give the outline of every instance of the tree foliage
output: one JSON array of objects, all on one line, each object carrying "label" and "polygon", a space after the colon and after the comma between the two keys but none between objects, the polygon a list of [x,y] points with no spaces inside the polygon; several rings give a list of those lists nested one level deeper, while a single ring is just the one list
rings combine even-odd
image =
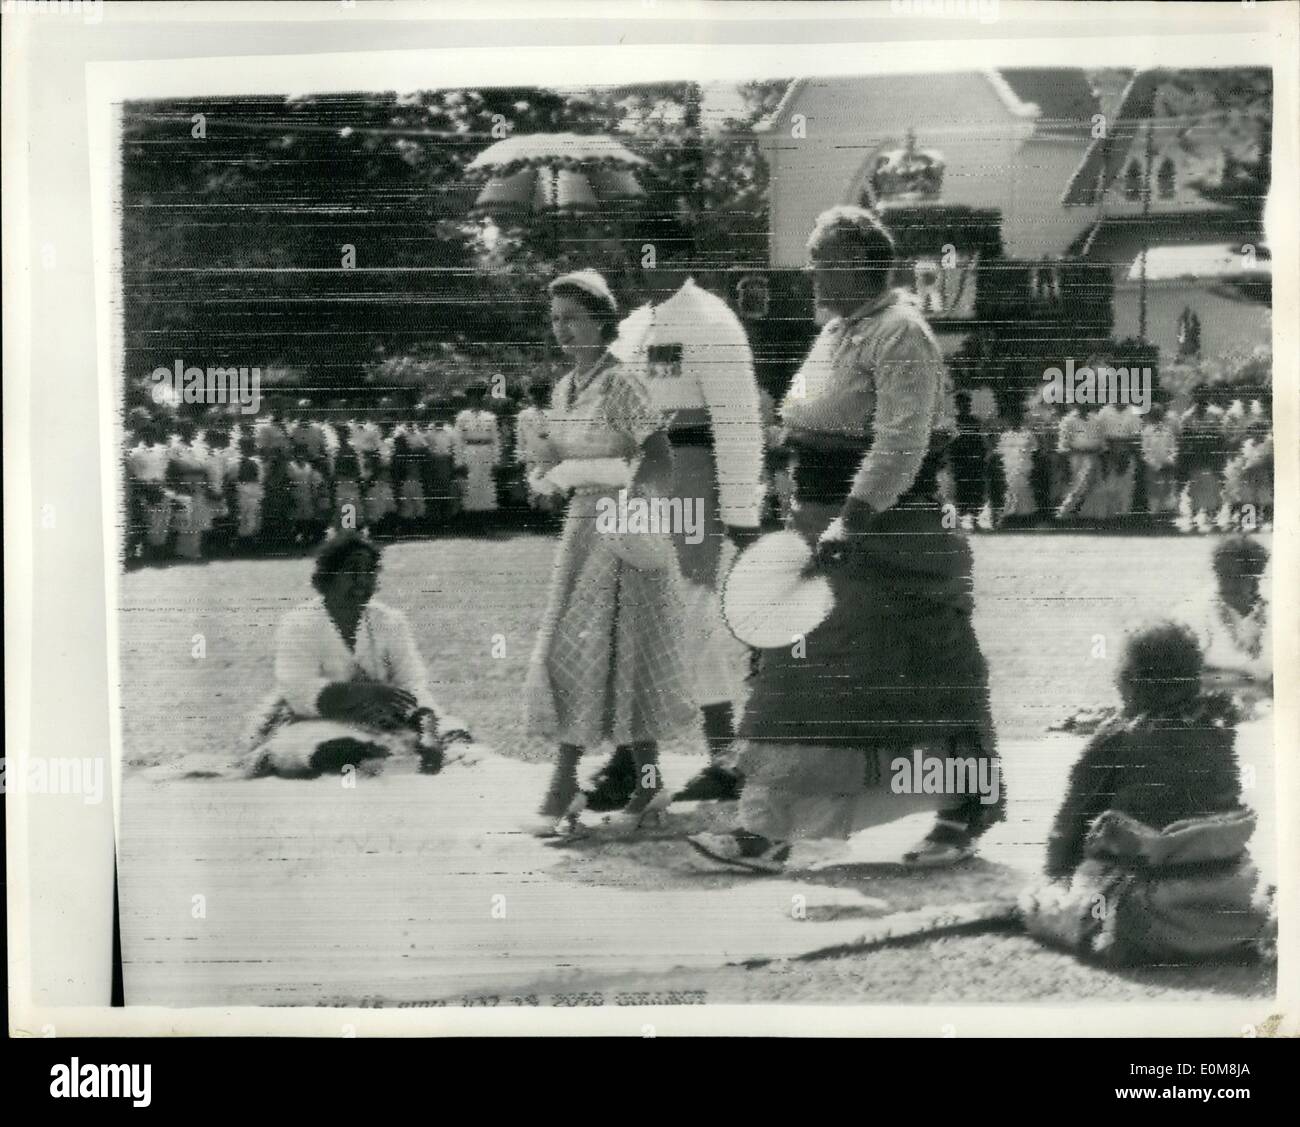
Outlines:
[{"label": "tree foliage", "polygon": [[[484,356],[498,354],[521,369],[545,360],[547,329],[541,295],[544,280],[569,267],[593,264],[632,300],[643,290],[644,247],[652,246],[655,266],[762,262],[766,246],[766,175],[753,140],[753,126],[774,103],[784,83],[766,81],[741,88],[739,112],[720,122],[705,122],[703,90],[693,82],[578,90],[512,88],[282,97],[205,98],[131,103],[124,107],[122,165],[124,295],[128,378],[138,379],[160,364],[228,364],[306,370],[306,390],[336,393],[370,386],[385,373],[411,375],[394,357],[423,356],[427,372],[438,372],[437,356],[457,356],[456,370],[476,369]],[[644,204],[575,218],[547,217],[500,229],[469,214],[482,183],[466,175],[466,165],[487,146],[510,132],[614,133],[649,161]]]}]

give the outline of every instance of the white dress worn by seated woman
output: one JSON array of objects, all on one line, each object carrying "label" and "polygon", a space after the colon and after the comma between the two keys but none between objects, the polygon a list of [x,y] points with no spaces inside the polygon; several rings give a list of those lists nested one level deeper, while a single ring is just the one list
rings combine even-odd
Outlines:
[{"label": "white dress worn by seated woman", "polygon": [[1256,537],[1234,536],[1219,540],[1212,557],[1216,586],[1181,606],[1173,618],[1192,629],[1203,648],[1207,688],[1230,694],[1241,718],[1237,726],[1236,756],[1242,767],[1242,800],[1257,813],[1257,827],[1249,849],[1269,883],[1277,883],[1278,866],[1275,794],[1276,755],[1274,750],[1272,622],[1270,613],[1271,569],[1268,547]]},{"label": "white dress worn by seated woman", "polygon": [[[371,601],[362,609],[353,646],[349,648],[327,610],[323,597],[317,596],[292,611],[281,621],[277,634],[275,668],[276,689],[263,704],[248,738],[248,749],[240,762],[246,774],[309,777],[321,773],[316,753],[333,741],[355,741],[370,748],[369,758],[418,753],[426,760],[440,748],[470,738],[461,721],[440,711],[429,690],[427,673],[404,614],[382,603]],[[325,687],[345,681],[374,681],[407,691],[416,700],[412,723],[386,728],[320,717],[319,699]]]},{"label": "white dress worn by seated woman", "polygon": [[1269,619],[1268,550],[1259,542],[1245,537],[1222,541],[1213,555],[1217,589],[1181,605],[1173,617],[1194,630],[1205,654],[1206,677],[1218,688],[1232,693],[1247,722],[1269,713],[1273,689],[1272,625]]}]

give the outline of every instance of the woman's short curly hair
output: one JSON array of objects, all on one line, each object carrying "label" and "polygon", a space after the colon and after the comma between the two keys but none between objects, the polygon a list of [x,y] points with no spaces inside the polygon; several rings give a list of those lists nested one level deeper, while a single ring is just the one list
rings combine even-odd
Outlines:
[{"label": "woman's short curly hair", "polygon": [[893,238],[875,214],[868,209],[856,206],[842,205],[823,211],[817,218],[807,243],[808,252],[813,255],[830,240],[843,240],[858,246],[863,265],[869,269],[887,270],[893,265],[895,257],[895,244]]},{"label": "woman's short curly hair", "polygon": [[1266,569],[1270,557],[1268,549],[1259,541],[1246,536],[1234,536],[1221,541],[1214,550],[1212,558],[1213,569],[1220,580],[1229,575],[1244,575],[1261,576]]},{"label": "woman's short curly hair", "polygon": [[342,572],[349,558],[356,552],[369,553],[372,568],[378,567],[381,557],[381,549],[372,541],[355,531],[348,530],[339,532],[327,539],[318,551],[311,581],[312,586],[323,595],[335,577]]},{"label": "woman's short curly hair", "polygon": [[1121,661],[1118,677],[1122,695],[1130,707],[1139,712],[1159,714],[1196,696],[1200,692],[1205,660],[1195,633],[1185,625],[1169,621],[1154,624],[1142,629],[1129,638]]}]

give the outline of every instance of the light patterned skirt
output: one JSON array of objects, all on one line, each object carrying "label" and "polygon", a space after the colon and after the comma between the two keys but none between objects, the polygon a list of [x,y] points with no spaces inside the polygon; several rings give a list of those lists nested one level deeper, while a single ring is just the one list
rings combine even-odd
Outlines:
[{"label": "light patterned skirt", "polygon": [[698,726],[698,709],[691,688],[690,660],[686,650],[686,619],[684,583],[671,548],[660,555],[667,566],[636,568],[615,551],[615,540],[597,531],[598,492],[577,492],[570,503],[556,557],[547,609],[532,657],[525,685],[525,725],[528,733],[587,748],[608,741],[618,744],[668,739]]}]

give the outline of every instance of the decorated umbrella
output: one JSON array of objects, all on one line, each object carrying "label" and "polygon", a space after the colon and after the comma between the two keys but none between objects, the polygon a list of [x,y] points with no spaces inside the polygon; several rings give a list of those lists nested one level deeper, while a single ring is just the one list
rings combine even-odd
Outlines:
[{"label": "decorated umbrella", "polygon": [[505,218],[522,218],[539,215],[598,211],[603,205],[642,198],[645,194],[633,171],[649,163],[609,135],[582,135],[571,133],[545,133],[514,136],[492,145],[467,165],[467,173],[490,176],[473,208],[479,214]]}]

